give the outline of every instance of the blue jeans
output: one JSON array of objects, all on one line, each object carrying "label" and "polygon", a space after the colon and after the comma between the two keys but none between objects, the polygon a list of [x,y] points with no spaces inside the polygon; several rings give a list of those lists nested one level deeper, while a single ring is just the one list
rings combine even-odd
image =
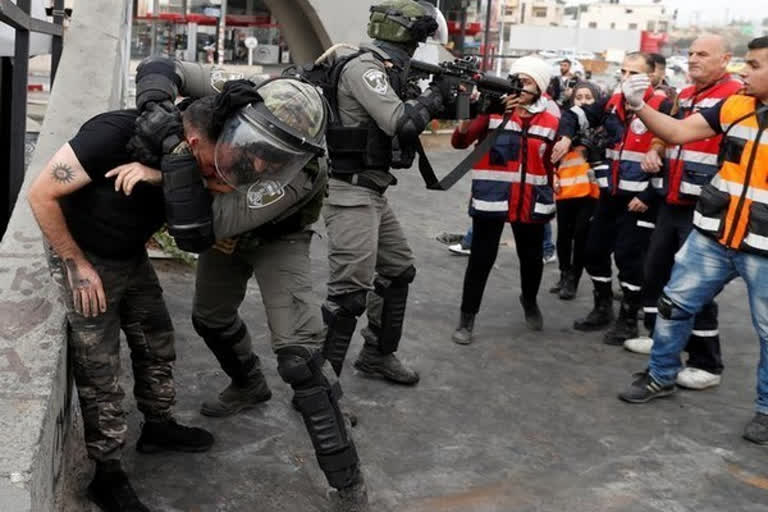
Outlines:
[{"label": "blue jeans", "polygon": [[473,227],[471,225],[470,227],[464,236],[461,242],[460,242],[463,248],[467,249],[471,248],[472,242],[473,231]]},{"label": "blue jeans", "polygon": [[544,226],[544,231],[543,252],[545,258],[551,257],[555,252],[555,246],[552,240],[552,227],[550,222],[547,222]]},{"label": "blue jeans", "polygon": [[760,340],[760,357],[757,373],[757,388],[756,411],[768,415],[768,258],[752,254],[732,250],[705,236],[694,229],[676,256],[670,279],[663,292],[675,305],[668,319],[659,314],[653,333],[654,342],[650,358],[649,367],[651,377],[662,385],[673,384],[681,367],[680,354],[690,337],[694,322],[694,316],[718,294],[729,281],[741,276],[747,285],[752,321]]}]

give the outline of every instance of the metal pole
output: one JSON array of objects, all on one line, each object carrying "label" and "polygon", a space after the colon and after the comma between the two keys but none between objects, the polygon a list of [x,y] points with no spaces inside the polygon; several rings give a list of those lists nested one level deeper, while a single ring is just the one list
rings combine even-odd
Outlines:
[{"label": "metal pole", "polygon": [[[7,212],[10,217],[23,181],[24,170],[27,92],[30,33],[27,29],[15,29],[15,50],[13,68],[13,75],[10,135],[10,155],[8,173],[9,182]],[[30,0],[17,0],[17,6],[26,14],[30,14]]]},{"label": "metal pole", "polygon": [[156,55],[157,23],[159,11],[159,0],[153,0],[152,14],[150,34],[151,41],[150,46],[150,55]]},{"label": "metal pole", "polygon": [[483,57],[482,61],[483,65],[482,67],[483,71],[487,70],[489,67],[489,42],[490,28],[491,14],[492,0],[487,0],[486,17],[484,36],[484,46]]},{"label": "metal pole", "polygon": [[459,52],[459,57],[464,57],[465,49],[466,29],[467,13],[466,11],[467,7],[466,5],[462,7],[460,18],[460,30],[458,50]]},{"label": "metal pole", "polygon": [[218,65],[224,65],[225,38],[226,40],[226,20],[227,0],[221,0],[220,12],[219,27],[218,39],[217,43],[218,59]]},{"label": "metal pole", "polygon": [[[52,89],[58,67],[63,49],[63,37],[52,36],[52,53],[49,90]],[[64,8],[64,0],[54,0],[53,9],[54,9],[53,24],[62,25],[64,17],[62,13]]]},{"label": "metal pole", "polygon": [[499,46],[497,54],[499,56],[496,61],[496,73],[501,76],[502,67],[502,63],[504,52],[504,7],[505,1],[501,0],[499,2]]}]

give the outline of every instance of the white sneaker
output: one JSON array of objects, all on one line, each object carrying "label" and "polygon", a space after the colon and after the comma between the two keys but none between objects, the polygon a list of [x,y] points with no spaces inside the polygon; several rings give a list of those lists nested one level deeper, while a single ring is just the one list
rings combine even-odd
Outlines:
[{"label": "white sneaker", "polygon": [[556,254],[552,254],[552,255],[543,258],[543,262],[545,265],[548,264],[557,262],[557,256]]},{"label": "white sneaker", "polygon": [[689,389],[700,390],[719,385],[721,381],[721,375],[714,374],[697,368],[687,367],[678,373],[676,381],[677,385]]},{"label": "white sneaker", "polygon": [[455,254],[461,255],[465,255],[467,256],[471,254],[471,253],[470,249],[464,248],[462,244],[458,242],[458,244],[449,245],[448,250],[451,252]]},{"label": "white sneaker", "polygon": [[649,337],[639,337],[635,338],[628,339],[624,341],[624,348],[631,352],[642,354],[650,354],[653,344],[653,339]]}]

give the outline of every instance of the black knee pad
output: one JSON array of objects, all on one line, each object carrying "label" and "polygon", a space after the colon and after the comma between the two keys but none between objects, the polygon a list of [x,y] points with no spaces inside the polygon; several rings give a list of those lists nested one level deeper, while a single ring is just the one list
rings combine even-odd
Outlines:
[{"label": "black knee pad", "polygon": [[364,290],[358,290],[356,291],[328,297],[328,301],[335,303],[347,314],[356,317],[358,317],[364,313],[366,308],[366,300],[367,292]]},{"label": "black knee pad", "polygon": [[662,294],[658,302],[658,315],[662,318],[669,320],[685,320],[691,318],[693,315],[684,310],[665,294]]},{"label": "black knee pad", "polygon": [[359,461],[354,444],[349,437],[338,402],[341,390],[337,383],[332,386],[321,370],[325,360],[319,352],[313,352],[305,347],[291,346],[277,350],[278,364],[278,371],[284,381],[290,384],[295,393],[294,402],[302,417],[315,450],[319,465],[324,472],[330,485],[338,489],[352,485],[359,477]]},{"label": "black knee pad", "polygon": [[414,281],[416,273],[416,268],[412,265],[397,276],[388,278],[390,282],[390,288],[399,288],[407,286]]},{"label": "black knee pad", "polygon": [[394,353],[397,349],[401,338],[410,283],[415,279],[416,267],[410,266],[396,277],[381,276],[376,278],[374,282],[375,293],[383,299],[383,304],[380,321],[380,326],[369,325],[370,329],[376,334],[379,351],[385,354]]},{"label": "black knee pad", "polygon": [[249,374],[257,362],[256,354],[250,354],[246,360],[240,359],[233,347],[245,338],[248,331],[244,323],[238,319],[228,326],[220,328],[214,328],[204,325],[200,319],[193,315],[192,323],[195,330],[203,339],[205,343],[217,359],[225,373],[239,385],[243,385],[247,382]]}]

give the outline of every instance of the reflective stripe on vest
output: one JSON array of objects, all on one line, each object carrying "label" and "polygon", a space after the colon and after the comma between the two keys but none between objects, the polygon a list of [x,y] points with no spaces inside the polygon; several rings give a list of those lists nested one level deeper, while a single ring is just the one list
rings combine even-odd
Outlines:
[{"label": "reflective stripe on vest", "polygon": [[[661,183],[655,183],[654,187],[670,204],[687,205],[694,204],[702,189],[718,171],[717,163],[721,136],[716,136],[679,146],[672,146],[666,149],[667,160],[662,175],[664,179]],[[707,108],[711,108],[739,91],[743,86],[741,82],[727,75],[714,84],[697,91],[695,86],[690,86],[681,91],[679,98],[680,115],[685,118]]]},{"label": "reflective stripe on vest", "polygon": [[[628,116],[623,103],[623,97],[622,93],[616,93],[609,101],[606,107],[610,114],[617,116],[624,126],[624,133],[621,141],[616,143],[614,147],[606,149],[606,156],[611,166],[608,176],[608,183],[614,194],[620,191],[631,194],[635,194],[648,188],[650,178],[648,174],[643,171],[640,165],[651,146],[653,135],[639,118],[632,114]],[[663,102],[667,99],[665,95],[655,94],[653,89],[649,88],[645,98],[647,105],[655,110],[659,109]]]},{"label": "reflective stripe on vest", "polygon": [[760,126],[755,112],[761,106],[754,97],[735,95],[726,99],[721,109],[721,127],[727,131],[722,141],[723,164],[718,173],[702,191],[694,216],[694,225],[702,232],[717,239],[719,243],[731,249],[746,251],[768,256],[768,135],[765,130],[766,126]]},{"label": "reflective stripe on vest", "polygon": [[556,200],[564,200],[576,198],[585,197],[592,195],[593,184],[596,183],[590,165],[585,159],[581,151],[574,150],[568,153],[563,159],[557,172],[557,181],[559,188],[556,196]]},{"label": "reflective stripe on vest", "polygon": [[[500,134],[490,151],[476,163],[473,170],[472,199],[470,206],[470,214],[494,218],[504,218],[509,221],[532,222],[545,222],[554,214],[554,193],[544,160],[554,141],[560,120],[550,112],[546,110],[529,118],[527,126],[516,113],[503,128],[504,132]],[[492,115],[489,119],[488,128],[498,127],[502,116]]]}]

